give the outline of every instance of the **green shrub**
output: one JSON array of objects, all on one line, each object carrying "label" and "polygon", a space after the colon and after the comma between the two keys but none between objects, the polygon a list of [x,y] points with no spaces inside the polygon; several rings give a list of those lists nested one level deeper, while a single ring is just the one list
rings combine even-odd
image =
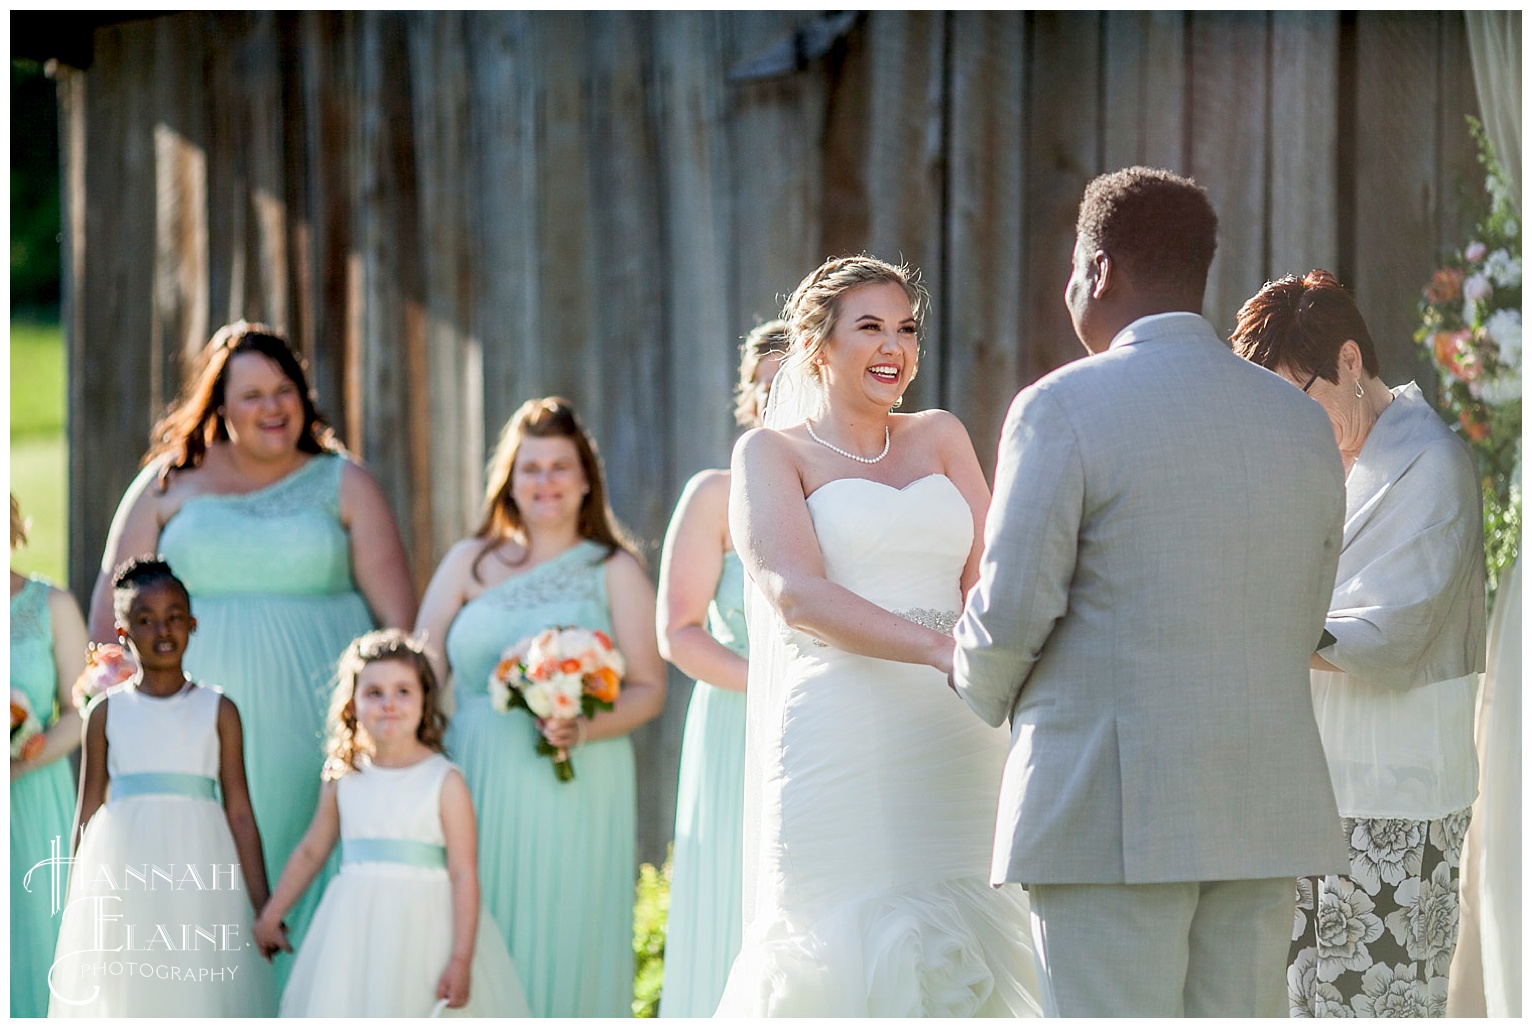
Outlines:
[{"label": "green shrub", "polygon": [[662,868],[657,869],[651,864],[641,864],[634,915],[634,938],[635,970],[633,1010],[634,1017],[656,1017],[664,974],[664,956],[671,876],[671,860],[668,854]]}]

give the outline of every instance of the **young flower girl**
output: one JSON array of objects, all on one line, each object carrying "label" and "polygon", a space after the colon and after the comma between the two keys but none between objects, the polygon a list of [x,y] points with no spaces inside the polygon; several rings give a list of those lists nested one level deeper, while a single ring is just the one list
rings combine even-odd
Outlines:
[{"label": "young flower girl", "polygon": [[282,918],[316,876],[340,838],[342,871],[330,882],[301,945],[280,1005],[281,1016],[425,1016],[443,1004],[454,1013],[478,1016],[529,1016],[526,1001],[507,948],[479,902],[475,817],[465,780],[441,752],[446,722],[439,709],[437,681],[419,645],[402,631],[387,629],[358,638],[341,658],[330,713],[329,752],[317,811],[255,927],[256,942],[268,957],[278,949],[290,951]]},{"label": "young flower girl", "polygon": [[205,1016],[271,1016],[277,1004],[270,970],[251,942],[251,924],[268,891],[259,835],[247,792],[240,718],[231,700],[186,678],[180,664],[195,624],[186,587],[161,559],[143,557],[125,562],[113,578],[113,601],[118,636],[132,649],[141,670],[129,681],[97,697],[87,709],[80,792],[73,835],[74,856],[52,972],[49,1016],[134,1017]]}]

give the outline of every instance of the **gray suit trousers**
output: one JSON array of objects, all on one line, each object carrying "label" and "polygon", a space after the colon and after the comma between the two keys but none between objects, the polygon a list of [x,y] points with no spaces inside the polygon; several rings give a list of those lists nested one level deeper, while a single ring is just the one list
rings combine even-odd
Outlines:
[{"label": "gray suit trousers", "polygon": [[1187,1016],[1288,1017],[1286,966],[1295,904],[1293,879],[1285,877],[1259,880],[1120,885],[1029,885],[1033,938],[1045,1016],[1085,1017],[1102,1016],[1171,1017]]}]

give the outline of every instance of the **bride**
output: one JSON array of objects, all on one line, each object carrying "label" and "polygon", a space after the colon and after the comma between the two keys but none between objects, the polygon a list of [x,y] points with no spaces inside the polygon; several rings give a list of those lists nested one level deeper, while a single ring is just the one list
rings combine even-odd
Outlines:
[{"label": "bride", "polygon": [[751,645],[748,709],[744,940],[717,1014],[725,1016],[1009,1016],[1039,1014],[1026,903],[1021,890],[994,890],[987,885],[996,803],[1009,736],[976,720],[944,683],[954,648],[950,630],[977,575],[988,491],[966,429],[944,410],[892,415],[918,367],[917,327],[924,296],[909,270],[866,256],[832,258],[802,281],[786,304],[793,346],[773,385],[766,425],[743,436],[734,452],[730,529],[754,585],[747,599]]}]

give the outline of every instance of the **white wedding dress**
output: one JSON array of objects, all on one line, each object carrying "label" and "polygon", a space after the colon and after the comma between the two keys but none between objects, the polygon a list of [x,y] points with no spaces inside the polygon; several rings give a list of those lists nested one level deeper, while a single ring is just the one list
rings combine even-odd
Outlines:
[{"label": "white wedding dress", "polygon": [[[771,645],[760,646],[753,614],[746,828],[746,923],[743,943],[718,1010],[718,1016],[1009,1016],[1040,1015],[1025,893],[1015,885],[996,890],[987,884],[997,799],[1009,736],[974,716],[933,668],[853,655],[788,629],[777,619]],[[934,627],[948,629],[961,609],[960,575],[972,543],[972,519],[966,500],[948,478],[935,473],[898,490],[859,477],[830,481],[807,498],[829,579],[880,606]]]}]

